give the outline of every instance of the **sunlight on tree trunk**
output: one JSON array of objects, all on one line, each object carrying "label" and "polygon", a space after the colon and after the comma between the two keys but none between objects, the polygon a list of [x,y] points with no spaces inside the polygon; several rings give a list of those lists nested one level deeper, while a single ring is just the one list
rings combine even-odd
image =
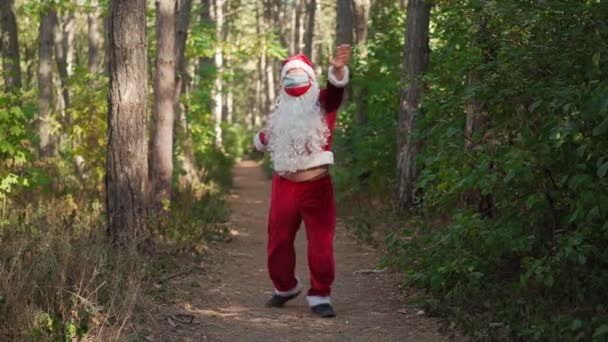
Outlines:
[{"label": "sunlight on tree trunk", "polygon": [[55,148],[51,134],[51,110],[53,102],[52,66],[54,35],[57,18],[55,9],[49,8],[45,13],[41,13],[41,17],[39,35],[39,53],[38,76],[38,120],[39,148],[39,153],[42,158],[53,156]]},{"label": "sunlight on tree trunk", "polygon": [[157,43],[155,67],[153,120],[150,161],[151,186],[153,191],[152,204],[157,212],[162,206],[162,202],[171,200],[171,184],[173,168],[173,140],[175,85],[175,70],[176,66],[175,53],[175,35],[176,19],[175,14],[176,0],[158,0],[156,4],[156,17]]}]

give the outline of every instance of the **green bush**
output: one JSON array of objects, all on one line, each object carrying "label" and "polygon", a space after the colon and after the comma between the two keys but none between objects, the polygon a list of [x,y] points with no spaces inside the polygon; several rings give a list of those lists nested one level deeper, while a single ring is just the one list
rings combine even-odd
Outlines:
[{"label": "green bush", "polygon": [[[566,340],[604,340],[608,338],[608,182],[608,86],[607,5],[599,2],[577,2],[554,0],[541,2],[437,1],[432,13],[430,69],[425,76],[428,87],[419,116],[417,135],[424,144],[417,162],[421,172],[418,182],[423,194],[422,205],[405,215],[397,229],[386,238],[387,253],[385,263],[406,270],[408,284],[428,290],[433,298],[427,301],[429,312],[447,316],[465,331],[481,339]],[[341,194],[380,197],[383,193],[364,185],[361,170],[370,166],[370,173],[386,174],[385,182],[391,190],[394,177],[394,154],[386,158],[383,151],[393,151],[395,138],[390,129],[377,134],[361,134],[366,130],[372,131],[379,120],[372,114],[384,109],[384,119],[394,124],[397,105],[389,103],[392,95],[384,94],[383,89],[397,89],[399,80],[392,80],[383,87],[369,88],[367,96],[370,116],[369,128],[360,128],[347,120],[339,144],[347,155],[337,173],[346,186],[340,188]],[[487,129],[470,137],[473,147],[465,148],[465,127],[467,107],[474,97],[488,117]],[[380,66],[377,71],[362,70],[361,79],[380,77],[380,71],[393,65],[391,59],[374,55],[374,45],[383,41],[383,35],[373,35],[366,67]],[[390,25],[393,31],[403,29],[391,20],[390,5],[378,4],[372,28]],[[466,203],[471,196],[486,199],[487,210]],[[354,148],[360,141],[374,148],[378,155]],[[397,53],[400,47],[386,48]],[[476,75],[477,82],[471,82],[471,75]],[[379,140],[374,147],[371,136]]]}]

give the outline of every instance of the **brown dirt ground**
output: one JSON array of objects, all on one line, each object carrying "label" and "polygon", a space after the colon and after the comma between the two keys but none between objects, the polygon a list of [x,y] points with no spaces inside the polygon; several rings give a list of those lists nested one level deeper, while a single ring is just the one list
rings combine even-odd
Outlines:
[{"label": "brown dirt ground", "polygon": [[[406,298],[399,287],[401,276],[388,272],[362,274],[355,271],[375,269],[379,255],[375,250],[360,244],[338,223],[335,242],[336,276],[332,293],[332,301],[338,317],[331,319],[316,318],[310,312],[303,294],[282,308],[266,308],[263,303],[271,294],[272,286],[267,274],[265,257],[267,212],[269,204],[270,184],[257,163],[245,160],[235,167],[235,187],[229,198],[232,212],[231,223],[235,237],[230,243],[213,245],[210,249],[210,261],[185,275],[173,278],[164,284],[173,295],[172,301],[149,298],[149,311],[146,325],[143,329],[143,340],[150,341],[434,341],[462,340],[458,337],[448,337],[438,332],[439,322],[435,319],[424,316],[419,310],[405,305]],[[304,285],[308,285],[305,230],[300,228],[296,244],[298,260],[296,271]]]}]

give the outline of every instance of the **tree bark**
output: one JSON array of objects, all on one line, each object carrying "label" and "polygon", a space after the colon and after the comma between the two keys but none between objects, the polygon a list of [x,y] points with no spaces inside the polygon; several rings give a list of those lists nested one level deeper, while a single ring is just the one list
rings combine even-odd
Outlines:
[{"label": "tree bark", "polygon": [[115,245],[124,246],[141,237],[147,242],[147,226],[149,187],[148,168],[148,149],[146,117],[147,101],[147,71],[146,0],[112,0],[110,4],[109,65],[110,74],[108,104],[108,140],[106,185],[108,225],[108,231]]},{"label": "tree bark", "polygon": [[[38,99],[38,120],[39,148],[39,153],[41,158],[51,157],[54,153],[54,146],[51,134],[51,110],[53,102],[52,66],[53,52],[54,35],[57,18],[54,8],[49,8],[41,17],[39,33],[39,53],[38,76],[38,86],[39,90]],[[47,1],[45,4],[50,7],[50,5]]]},{"label": "tree bark", "polygon": [[359,44],[367,42],[368,36],[369,10],[370,12],[370,0],[353,0],[353,12],[355,16],[355,22],[356,40],[357,44]]},{"label": "tree bark", "polygon": [[[478,143],[485,144],[485,138],[475,142],[475,135],[479,134],[483,135],[487,129],[490,121],[487,112],[485,104],[481,102],[474,96],[469,101],[466,108],[467,112],[465,128],[465,151],[471,151],[476,147]],[[493,199],[492,194],[483,195],[480,189],[469,189],[463,196],[464,203],[468,206],[477,206],[477,211],[482,215],[486,217],[491,217],[493,213]],[[492,53],[487,45],[488,36],[487,27],[487,17],[481,13],[481,19],[476,33],[471,43],[473,47],[479,49],[482,54],[482,59],[484,64],[490,63],[493,58]],[[480,83],[481,76],[477,71],[473,71],[468,75],[467,82],[468,86],[474,87]],[[485,6],[485,1],[482,1],[482,6]]]},{"label": "tree bark", "polygon": [[62,106],[60,106],[62,110],[62,118],[63,116],[63,111],[70,106],[70,100],[68,84],[68,63],[67,59],[68,49],[68,37],[65,28],[69,23],[69,15],[61,15],[62,22],[58,22],[55,28],[56,29],[55,36],[55,56],[60,84],[60,90],[62,98]]},{"label": "tree bark", "polygon": [[215,12],[216,34],[216,43],[214,60],[216,69],[216,77],[214,82],[213,93],[214,106],[213,109],[215,140],[215,145],[218,149],[222,147],[222,127],[221,129],[223,101],[222,99],[223,85],[223,53],[221,43],[222,45],[222,33],[224,21],[223,5],[225,0],[215,0]]},{"label": "tree bark", "polygon": [[156,24],[157,42],[155,68],[154,90],[153,125],[152,129],[151,156],[149,167],[151,178],[151,186],[153,191],[152,202],[155,211],[162,209],[163,201],[171,200],[171,184],[173,168],[173,141],[174,111],[176,64],[175,54],[176,0],[157,0],[156,5]]},{"label": "tree bark", "polygon": [[[368,36],[368,27],[370,7],[370,0],[353,0],[352,2],[355,25],[355,41],[359,48],[360,57],[364,59],[367,57],[366,45]],[[368,89],[364,84],[355,96],[357,104],[356,109],[356,117],[358,125],[366,125],[368,121],[367,112],[367,107]]]},{"label": "tree bark", "polygon": [[406,24],[406,41],[404,49],[404,66],[405,74],[402,81],[402,91],[400,103],[398,126],[397,173],[397,185],[398,205],[401,210],[410,208],[418,202],[418,189],[416,185],[418,170],[415,164],[415,160],[418,154],[421,142],[413,138],[416,130],[416,115],[421,106],[421,100],[423,93],[424,87],[420,78],[427,69],[429,58],[429,19],[431,6],[423,0],[409,0],[408,5]]},{"label": "tree bark", "polygon": [[6,92],[18,92],[21,88],[22,84],[21,79],[19,46],[17,24],[13,4],[14,0],[4,0],[0,2],[0,29],[1,37],[0,44],[2,52],[2,65],[5,87]]},{"label": "tree bark", "polygon": [[91,0],[91,7],[87,13],[88,33],[87,37],[88,39],[88,69],[91,74],[99,72],[101,64],[101,52],[103,48],[103,40],[101,32],[102,28],[101,10],[100,9],[98,0]]},{"label": "tree bark", "polygon": [[308,0],[308,4],[306,9],[307,21],[306,29],[304,37],[304,54],[312,60],[313,45],[313,41],[315,29],[315,14],[317,7],[317,0]]},{"label": "tree bark", "polygon": [[337,0],[336,27],[336,45],[345,44],[353,44],[353,15],[352,0]]},{"label": "tree bark", "polygon": [[180,102],[181,95],[187,93],[189,88],[190,80],[187,69],[185,54],[192,4],[192,0],[177,0],[176,16],[177,14],[175,50],[176,62],[176,79],[174,105],[176,118],[175,126],[176,142],[180,140],[183,151],[183,157],[182,164],[185,174],[179,176],[178,183],[180,189],[185,189],[193,186],[198,179],[198,175],[195,162],[193,142],[188,130],[187,115],[187,107]]}]

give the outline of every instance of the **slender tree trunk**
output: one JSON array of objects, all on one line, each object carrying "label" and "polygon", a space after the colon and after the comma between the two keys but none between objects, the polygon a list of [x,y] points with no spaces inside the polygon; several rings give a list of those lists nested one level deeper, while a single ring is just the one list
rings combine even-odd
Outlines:
[{"label": "slender tree trunk", "polygon": [[296,0],[296,22],[295,29],[295,49],[294,53],[302,53],[302,49],[304,36],[305,16],[305,12],[306,0]]},{"label": "slender tree trunk", "polygon": [[2,66],[4,78],[5,88],[7,92],[18,92],[22,85],[21,78],[18,33],[17,23],[13,6],[14,0],[2,0],[0,3],[0,31],[1,37],[0,44],[2,52]]},{"label": "slender tree trunk", "polygon": [[222,118],[222,106],[223,102],[222,97],[223,87],[223,83],[222,79],[223,75],[223,66],[222,37],[222,31],[224,22],[223,7],[225,0],[215,0],[215,11],[216,33],[216,43],[214,60],[216,69],[216,76],[213,90],[214,108],[213,112],[215,137],[215,146],[219,149],[222,145],[222,130],[221,126]]},{"label": "slender tree trunk", "polygon": [[49,9],[47,12],[42,14],[39,33],[39,54],[38,77],[38,86],[39,90],[38,99],[38,116],[39,152],[41,158],[49,157],[54,154],[54,146],[51,134],[51,110],[53,102],[52,61],[55,26],[57,19],[55,9]]},{"label": "slender tree trunk", "polygon": [[419,152],[420,142],[413,137],[416,130],[416,114],[420,108],[424,87],[420,78],[427,69],[429,57],[429,18],[431,5],[422,0],[409,0],[408,5],[406,24],[406,41],[404,51],[404,67],[405,73],[402,83],[402,90],[399,114],[399,124],[397,158],[397,191],[399,208],[404,209],[412,207],[417,203],[418,191],[416,184],[418,170],[414,162]]},{"label": "slender tree trunk", "polygon": [[368,36],[369,15],[370,7],[370,0],[353,0],[353,12],[355,16],[356,42],[359,44],[367,42]]},{"label": "slender tree trunk", "polygon": [[187,108],[180,100],[182,95],[187,93],[189,88],[190,80],[186,62],[185,53],[192,4],[192,0],[177,0],[176,16],[177,14],[176,31],[175,52],[176,60],[176,79],[174,105],[176,118],[175,127],[176,137],[176,141],[181,141],[183,156],[182,164],[185,174],[179,176],[178,182],[180,189],[185,189],[193,186],[198,178],[195,162],[193,142],[188,130],[187,115]]},{"label": "slender tree trunk", "polygon": [[108,103],[108,139],[106,189],[107,199],[108,231],[115,245],[122,246],[140,237],[148,235],[147,225],[149,188],[148,167],[148,149],[146,117],[147,101],[147,71],[146,0],[111,0],[110,5],[109,65],[110,77]]},{"label": "slender tree trunk", "polygon": [[171,185],[173,166],[173,141],[175,85],[175,74],[176,63],[175,56],[176,0],[157,0],[156,5],[156,21],[157,43],[155,67],[154,92],[153,125],[152,129],[151,158],[149,166],[151,178],[151,186],[153,191],[152,200],[155,210],[161,209],[163,202],[171,199]]},{"label": "slender tree trunk", "polygon": [[307,24],[304,39],[304,54],[308,57],[312,59],[313,47],[313,41],[315,30],[315,14],[317,7],[317,0],[308,0],[308,3],[306,11],[307,19]]},{"label": "slender tree trunk", "polygon": [[[480,141],[475,141],[475,135],[483,135],[490,123],[485,104],[480,102],[474,95],[469,101],[466,108],[467,112],[465,128],[465,151],[472,151],[478,143],[485,144],[483,137]],[[477,206],[477,211],[482,215],[488,217],[492,217],[493,205],[493,201],[492,194],[483,195],[479,189],[471,189],[466,191],[463,197],[465,205],[472,206]],[[493,54],[488,47],[487,17],[482,14],[477,31],[471,44],[474,48],[479,49],[483,55],[482,59],[484,64],[490,63],[493,58]],[[468,75],[467,84],[471,87],[476,87],[480,82],[480,76],[478,71],[473,71]],[[483,5],[485,5],[485,1],[482,1]]]},{"label": "slender tree trunk", "polygon": [[70,16],[64,15],[57,17],[62,19],[62,22],[58,22],[56,26],[55,39],[54,45],[55,49],[55,57],[57,65],[57,69],[59,74],[60,87],[60,91],[62,98],[62,106],[59,107],[62,109],[62,118],[64,115],[63,111],[70,106],[70,100],[68,84],[68,80],[69,76],[68,73],[67,50],[67,41],[66,32],[64,28],[67,23],[64,20]]},{"label": "slender tree trunk", "polygon": [[87,39],[88,37],[88,69],[91,74],[95,74],[100,70],[101,62],[101,55],[103,47],[103,39],[101,34],[102,26],[101,12],[98,0],[91,0],[91,8],[87,14],[88,32]]},{"label": "slender tree trunk", "polygon": [[337,3],[336,26],[336,45],[345,44],[353,44],[353,19],[352,0],[338,0]]},{"label": "slender tree trunk", "polygon": [[[368,27],[370,7],[370,0],[353,0],[352,2],[355,26],[355,41],[359,48],[360,57],[364,59],[367,57],[366,45],[368,36]],[[368,90],[366,85],[361,85],[357,94],[355,94],[357,104],[356,109],[356,117],[358,125],[366,125],[368,121],[367,112],[367,108]]]}]

